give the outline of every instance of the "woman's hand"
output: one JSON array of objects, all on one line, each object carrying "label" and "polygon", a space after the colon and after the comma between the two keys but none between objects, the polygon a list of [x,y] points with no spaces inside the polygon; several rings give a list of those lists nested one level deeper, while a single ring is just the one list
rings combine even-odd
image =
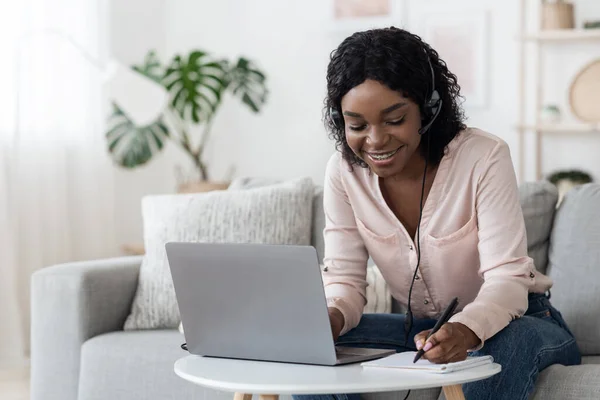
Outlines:
[{"label": "woman's hand", "polygon": [[437,332],[427,339],[430,330],[421,332],[415,336],[415,343],[418,349],[424,348],[425,352],[423,357],[434,363],[445,363],[461,361],[466,359],[468,351],[479,344],[480,340],[471,329],[460,323],[452,323],[450,322],[443,325]]},{"label": "woman's hand", "polygon": [[331,328],[334,341],[338,341],[337,340],[342,330],[345,323],[344,316],[337,308],[329,307],[328,310]]}]

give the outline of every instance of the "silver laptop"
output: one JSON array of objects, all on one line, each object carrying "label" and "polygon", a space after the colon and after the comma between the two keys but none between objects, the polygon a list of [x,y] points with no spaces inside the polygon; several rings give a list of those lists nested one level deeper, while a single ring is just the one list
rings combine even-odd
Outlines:
[{"label": "silver laptop", "polygon": [[225,244],[179,243],[172,242],[165,245],[189,353],[197,355],[216,357],[324,365],[338,365],[373,359],[396,353],[392,350],[360,348],[336,348],[332,336],[321,274],[316,251],[314,247],[248,244]]}]

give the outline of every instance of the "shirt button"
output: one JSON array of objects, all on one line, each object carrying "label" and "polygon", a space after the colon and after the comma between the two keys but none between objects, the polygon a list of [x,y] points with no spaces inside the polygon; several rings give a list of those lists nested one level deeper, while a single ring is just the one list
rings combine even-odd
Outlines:
[{"label": "shirt button", "polygon": [[535,276],[533,272],[530,272],[530,278],[534,278]]},{"label": "shirt button", "polygon": [[413,246],[411,244],[409,247],[411,251],[413,250]]},{"label": "shirt button", "polygon": [[415,278],[415,280],[420,280],[420,276],[419,278],[418,274]]},{"label": "shirt button", "polygon": [[426,298],[424,301],[425,306],[426,305],[430,303],[429,302]]}]

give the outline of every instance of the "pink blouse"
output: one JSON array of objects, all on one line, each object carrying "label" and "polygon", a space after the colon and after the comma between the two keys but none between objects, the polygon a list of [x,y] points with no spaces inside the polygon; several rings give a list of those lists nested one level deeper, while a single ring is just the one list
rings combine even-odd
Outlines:
[{"label": "pink blouse", "polygon": [[[431,189],[424,205],[420,230],[421,250],[421,263],[413,289],[411,307],[416,318],[438,318],[454,296],[459,297],[459,307],[450,322],[461,322],[471,329],[483,342],[508,325],[510,321],[523,315],[528,305],[528,292],[543,293],[552,286],[552,280],[536,270],[532,260],[527,254],[526,234],[516,180],[508,146],[498,137],[474,128],[469,128],[461,132],[450,144],[440,164]],[[410,283],[417,264],[416,237],[412,238],[388,206],[381,193],[377,176],[358,166],[352,171],[337,151],[328,162],[324,187],[324,204],[326,223],[324,231],[325,251],[323,278],[328,305],[337,308],[346,319],[342,334],[359,324],[366,301],[366,268],[369,255],[381,271],[395,299],[406,306]]]}]

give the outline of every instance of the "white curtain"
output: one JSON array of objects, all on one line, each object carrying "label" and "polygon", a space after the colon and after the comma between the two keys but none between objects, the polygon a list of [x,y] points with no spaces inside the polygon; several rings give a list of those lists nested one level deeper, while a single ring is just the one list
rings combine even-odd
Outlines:
[{"label": "white curtain", "polygon": [[114,197],[113,178],[115,170],[108,157],[103,134],[108,102],[103,90],[101,66],[106,58],[106,13],[105,0],[20,0],[0,5],[0,50],[12,62],[0,63],[0,123],[0,364],[20,363],[28,358],[30,278],[34,271],[57,263],[112,256],[116,253],[114,226]]}]

